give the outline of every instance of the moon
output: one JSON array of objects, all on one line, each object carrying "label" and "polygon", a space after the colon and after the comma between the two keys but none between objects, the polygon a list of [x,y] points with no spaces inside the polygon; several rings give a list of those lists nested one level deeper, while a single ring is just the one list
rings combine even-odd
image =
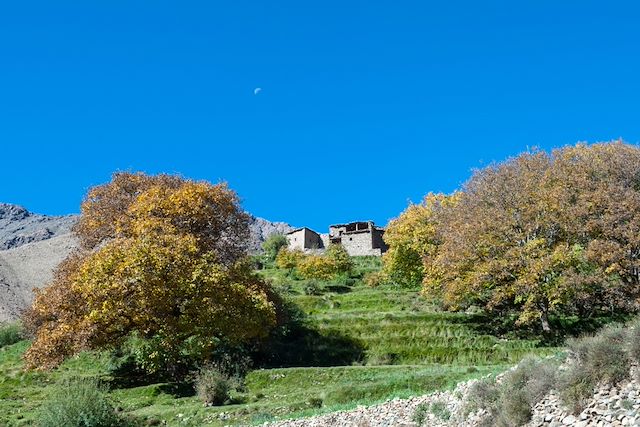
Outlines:
[{"label": "moon", "polygon": [[260,87],[256,87],[253,92],[255,94],[253,95],[258,95],[262,90],[262,88]]}]

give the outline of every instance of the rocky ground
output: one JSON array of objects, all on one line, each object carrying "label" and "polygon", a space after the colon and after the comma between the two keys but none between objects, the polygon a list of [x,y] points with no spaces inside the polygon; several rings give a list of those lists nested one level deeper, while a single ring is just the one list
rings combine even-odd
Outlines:
[{"label": "rocky ground", "polygon": [[[466,415],[463,410],[464,403],[471,386],[476,380],[458,384],[454,390],[434,393],[429,395],[407,399],[396,399],[370,407],[359,407],[353,410],[332,413],[305,419],[289,420],[265,424],[271,427],[364,427],[419,426],[415,418],[416,410],[421,406],[430,406],[435,403],[445,410],[431,412],[427,411],[421,426],[440,427],[451,427],[455,426],[466,427],[491,426],[492,424],[486,412],[482,410]],[[575,426],[579,427],[630,426],[640,426],[640,384],[636,379],[639,371],[635,370],[631,373],[633,379],[622,383],[617,387],[602,386],[594,390],[594,396],[587,404],[585,410],[578,415],[572,415],[562,406],[556,393],[552,391],[534,407],[532,420],[525,426],[530,427],[548,426],[552,427]]]}]

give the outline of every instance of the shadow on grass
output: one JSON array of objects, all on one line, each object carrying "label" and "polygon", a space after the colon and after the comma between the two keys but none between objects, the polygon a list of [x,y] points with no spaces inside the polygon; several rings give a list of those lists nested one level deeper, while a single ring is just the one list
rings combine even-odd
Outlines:
[{"label": "shadow on grass", "polygon": [[309,367],[314,366],[319,367],[351,365],[362,361],[365,356],[365,349],[360,343],[351,338],[337,334],[323,334],[303,324],[295,324],[288,327],[286,331],[273,337],[254,353],[253,357],[256,367],[265,368],[290,367]]},{"label": "shadow on grass", "polygon": [[539,347],[563,346],[567,338],[592,334],[608,324],[613,323],[623,323],[631,319],[632,315],[624,314],[608,313],[588,317],[572,316],[550,316],[549,321],[552,331],[544,332],[540,324],[535,324],[524,327],[516,325],[517,314],[506,314],[480,313],[460,317],[458,321],[467,325],[477,333],[512,339],[537,340]]}]

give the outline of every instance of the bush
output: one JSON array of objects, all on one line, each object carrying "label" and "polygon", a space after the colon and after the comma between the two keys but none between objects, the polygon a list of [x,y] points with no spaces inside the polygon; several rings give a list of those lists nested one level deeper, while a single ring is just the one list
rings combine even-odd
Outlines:
[{"label": "bush", "polygon": [[196,376],[195,385],[196,392],[198,396],[206,406],[220,406],[230,399],[230,392],[232,387],[230,378],[215,367],[208,366],[201,369]]},{"label": "bush", "polygon": [[262,243],[262,247],[264,254],[265,259],[269,262],[274,262],[280,250],[288,246],[288,242],[287,238],[282,234],[276,233],[271,235]]},{"label": "bush", "polygon": [[321,287],[317,281],[313,280],[308,280],[303,286],[303,291],[305,295],[320,295],[322,290]]},{"label": "bush", "polygon": [[499,385],[494,381],[485,380],[474,383],[468,397],[466,412],[471,412],[481,408],[486,409],[494,425],[507,427],[512,426],[517,426],[525,424],[531,419],[533,406],[543,398],[551,389],[555,383],[557,367],[556,361],[551,359],[542,360],[534,358],[526,358],[515,369],[505,373]]},{"label": "bush", "polygon": [[377,271],[373,272],[370,272],[366,274],[364,278],[364,282],[366,286],[374,288],[383,285],[389,281],[389,279],[386,273],[382,271]]},{"label": "bush", "polygon": [[611,326],[606,328],[596,336],[583,338],[579,340],[574,340],[569,343],[569,350],[574,359],[574,363],[562,375],[559,387],[560,395],[562,402],[575,413],[581,412],[587,400],[592,394],[595,387],[601,382],[613,385],[629,377],[630,372],[629,368],[631,361],[627,352],[627,332],[621,326]]},{"label": "bush", "polygon": [[116,412],[107,397],[105,388],[93,379],[74,379],[57,385],[38,410],[36,418],[38,427],[59,427],[63,426],[76,427],[118,427],[128,424]]},{"label": "bush", "polygon": [[298,271],[303,278],[307,279],[330,280],[336,275],[336,270],[333,261],[326,256],[312,255],[304,258],[297,264]]},{"label": "bush", "polygon": [[451,413],[447,407],[446,402],[439,400],[435,400],[437,401],[432,402],[429,408],[430,412],[439,419],[445,421],[449,420],[451,416]]},{"label": "bush", "polygon": [[628,333],[629,347],[628,345],[629,354],[630,358],[636,363],[640,363],[640,320],[636,320],[629,329]]},{"label": "bush", "polygon": [[350,272],[353,268],[354,264],[350,256],[346,250],[342,245],[338,244],[332,244],[326,249],[325,257],[330,260],[333,265],[335,273],[346,273]]},{"label": "bush", "polygon": [[17,323],[0,323],[0,348],[17,343],[18,342],[23,339],[23,334],[21,325]]},{"label": "bush", "polygon": [[418,405],[417,406],[413,414],[412,421],[415,423],[419,426],[422,426],[427,417],[427,416],[429,412],[429,404],[427,403],[422,403]]},{"label": "bush", "polygon": [[282,248],[278,253],[275,261],[278,268],[292,272],[298,265],[306,256],[302,251],[298,250],[290,250],[286,248]]}]

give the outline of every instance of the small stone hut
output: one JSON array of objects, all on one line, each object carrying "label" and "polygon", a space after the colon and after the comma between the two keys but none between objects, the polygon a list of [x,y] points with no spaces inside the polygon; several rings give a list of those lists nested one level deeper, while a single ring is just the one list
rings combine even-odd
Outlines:
[{"label": "small stone hut", "polygon": [[296,249],[308,252],[325,249],[331,244],[341,244],[351,256],[380,256],[387,251],[388,247],[383,240],[384,228],[375,226],[374,221],[361,221],[344,224],[337,224],[329,226],[329,234],[320,234],[306,227],[299,228],[289,232],[286,236],[289,242],[288,248],[294,250]]},{"label": "small stone hut", "polygon": [[293,230],[286,234],[289,249],[306,251],[311,250],[315,250],[324,248],[323,241],[318,233],[306,227],[302,227]]},{"label": "small stone hut", "polygon": [[375,226],[374,221],[368,221],[364,222],[353,222],[345,224],[337,224],[329,226],[329,243],[341,244],[351,256],[380,256],[389,249],[383,240],[384,228]]}]

